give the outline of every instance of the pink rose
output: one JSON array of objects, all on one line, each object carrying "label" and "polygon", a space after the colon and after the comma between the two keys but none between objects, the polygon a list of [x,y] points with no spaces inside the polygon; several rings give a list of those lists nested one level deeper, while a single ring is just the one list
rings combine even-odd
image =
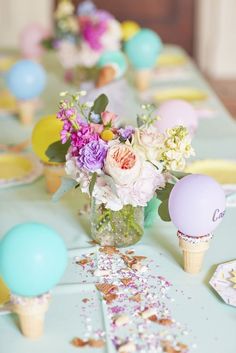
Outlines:
[{"label": "pink rose", "polygon": [[109,125],[107,124],[113,125],[113,124],[117,117],[117,115],[115,115],[115,114],[111,112],[106,111],[102,113],[101,114],[102,121],[104,126]]},{"label": "pink rose", "polygon": [[104,128],[102,124],[90,123],[91,130],[95,133],[101,134],[101,132],[102,132]]},{"label": "pink rose", "polygon": [[114,180],[115,183],[119,185],[129,185],[137,179],[140,173],[142,165],[142,161],[139,156],[132,147],[124,144],[119,144],[111,147],[108,151],[105,163],[105,169],[106,173],[110,175]]}]

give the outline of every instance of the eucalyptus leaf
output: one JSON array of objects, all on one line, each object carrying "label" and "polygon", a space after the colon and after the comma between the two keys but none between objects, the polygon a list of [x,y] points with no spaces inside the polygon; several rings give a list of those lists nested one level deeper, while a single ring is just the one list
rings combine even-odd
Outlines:
[{"label": "eucalyptus leaf", "polygon": [[61,184],[60,186],[54,194],[53,193],[52,200],[55,202],[59,200],[63,195],[71,189],[75,187],[77,184],[78,183],[74,180],[70,178],[62,177],[61,180]]},{"label": "eucalyptus leaf", "polygon": [[187,173],[179,171],[170,171],[170,174],[174,176],[175,177],[180,180],[181,179],[186,176],[191,174],[192,173]]},{"label": "eucalyptus leaf", "polygon": [[68,140],[64,145],[60,140],[53,143],[47,148],[46,152],[45,152],[50,161],[53,162],[64,163],[66,160],[66,158],[65,158],[70,145],[70,143]]},{"label": "eucalyptus leaf", "polygon": [[160,205],[158,209],[158,213],[160,217],[162,220],[167,222],[171,221],[171,219],[169,213],[168,204],[168,200],[164,200]]},{"label": "eucalyptus leaf", "polygon": [[158,199],[162,201],[167,200],[168,200],[170,193],[172,190],[175,184],[167,183],[166,182],[165,188],[161,189],[156,191],[156,195]]},{"label": "eucalyptus leaf", "polygon": [[104,94],[102,94],[98,96],[98,97],[94,102],[92,109],[91,107],[90,115],[92,111],[93,112],[96,114],[100,114],[105,111],[106,108],[109,102],[108,97]]},{"label": "eucalyptus leaf", "polygon": [[92,178],[89,185],[89,193],[92,198],[92,194],[94,187],[94,186],[96,182],[97,177],[97,173],[95,171],[92,176]]},{"label": "eucalyptus leaf", "polygon": [[108,175],[104,175],[103,177],[106,181],[106,182],[110,187],[113,193],[118,197],[116,186],[112,177]]}]

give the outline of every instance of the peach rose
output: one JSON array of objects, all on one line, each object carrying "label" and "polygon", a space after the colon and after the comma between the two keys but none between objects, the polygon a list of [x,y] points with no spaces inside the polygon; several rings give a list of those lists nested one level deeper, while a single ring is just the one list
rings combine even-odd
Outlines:
[{"label": "peach rose", "polygon": [[137,179],[140,174],[142,165],[142,161],[139,155],[134,150],[131,146],[124,144],[119,144],[111,147],[108,151],[105,163],[105,169],[106,173],[110,175],[114,180],[115,183],[119,185],[129,185]]}]

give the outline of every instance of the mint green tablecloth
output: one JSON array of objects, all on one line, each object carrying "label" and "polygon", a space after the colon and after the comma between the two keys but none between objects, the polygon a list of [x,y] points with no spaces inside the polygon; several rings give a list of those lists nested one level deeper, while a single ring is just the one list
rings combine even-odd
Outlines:
[{"label": "mint green tablecloth", "polygon": [[[160,273],[173,283],[179,294],[175,294],[175,288],[172,294],[176,299],[172,309],[181,322],[186,322],[190,330],[188,341],[197,343],[197,348],[190,351],[202,353],[236,353],[236,337],[235,333],[236,317],[236,308],[226,305],[209,286],[208,282],[214,271],[217,264],[231,260],[236,258],[236,208],[228,208],[223,222],[216,231],[209,250],[206,256],[202,272],[198,275],[192,276],[185,273],[181,268],[182,258],[176,235],[176,230],[172,224],[157,220],[154,226],[148,230],[137,248],[142,249],[142,253],[154,258],[160,266]],[[88,247],[89,221],[87,216],[78,217],[78,210],[86,199],[78,192],[69,193],[59,202],[53,203],[50,196],[45,191],[43,178],[29,185],[0,190],[0,214],[1,218],[0,237],[14,225],[21,222],[34,221],[45,223],[56,229],[64,239],[68,248]],[[77,303],[81,295],[81,292],[72,291],[67,293],[55,295],[47,316],[45,335],[37,342],[28,341],[20,334],[11,315],[0,315],[0,353],[64,353],[77,352],[69,343],[72,337],[82,335],[83,325]],[[235,158],[236,142],[236,125],[194,66],[191,62],[187,62],[187,69],[189,74],[186,79],[181,81],[181,86],[189,86],[201,88],[209,94],[209,100],[205,104],[217,113],[210,118],[202,118],[199,123],[199,128],[193,142],[197,158]],[[126,85],[125,81],[120,81],[108,89],[120,91],[117,97],[112,99],[112,108],[118,106],[119,112],[123,119],[129,121],[135,121],[135,113],[138,109],[138,98],[134,91]],[[68,87],[62,83],[61,76],[55,76],[53,63],[51,59],[48,65],[49,74],[47,87],[42,97],[44,104],[41,114],[54,112],[57,108],[58,102],[58,93]],[[21,127],[14,117],[10,116],[0,117],[0,143],[18,142],[30,135],[31,127]],[[180,79],[175,80],[166,78],[155,82],[153,88],[158,89],[163,87],[180,85]],[[91,318],[95,326],[103,325],[101,310],[99,315],[96,311]],[[74,281],[75,276],[70,266],[62,282]],[[108,352],[108,349],[90,350],[86,348],[82,352]],[[84,291],[90,292],[90,285],[84,287]],[[168,50],[180,50],[175,47]],[[78,281],[82,280],[78,275]],[[110,348],[109,352],[114,351]]]}]

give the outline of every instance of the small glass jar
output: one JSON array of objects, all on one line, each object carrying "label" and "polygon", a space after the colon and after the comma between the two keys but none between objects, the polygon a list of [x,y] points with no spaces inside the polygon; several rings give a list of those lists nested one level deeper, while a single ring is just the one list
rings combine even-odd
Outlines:
[{"label": "small glass jar", "polygon": [[113,211],[109,209],[105,208],[105,204],[96,205],[96,201],[93,197],[91,204],[91,235],[94,240],[103,246],[111,246],[122,247],[129,246],[134,244],[140,240],[144,232],[144,207],[136,207],[129,205],[124,206],[121,210],[117,211]]}]

